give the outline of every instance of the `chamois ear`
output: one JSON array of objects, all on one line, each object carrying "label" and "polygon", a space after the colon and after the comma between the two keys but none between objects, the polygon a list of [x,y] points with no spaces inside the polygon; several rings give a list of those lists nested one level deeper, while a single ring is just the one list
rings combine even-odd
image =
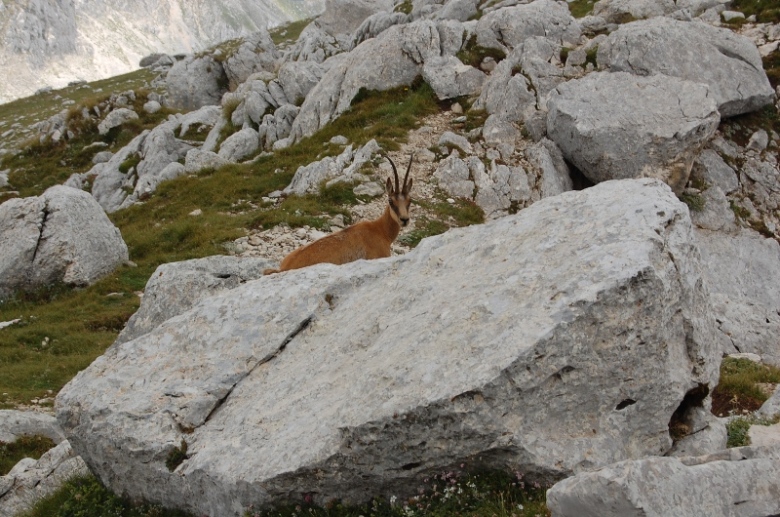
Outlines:
[{"label": "chamois ear", "polygon": [[394,194],[393,185],[391,178],[387,178],[386,185],[386,191],[389,196],[391,196]]}]

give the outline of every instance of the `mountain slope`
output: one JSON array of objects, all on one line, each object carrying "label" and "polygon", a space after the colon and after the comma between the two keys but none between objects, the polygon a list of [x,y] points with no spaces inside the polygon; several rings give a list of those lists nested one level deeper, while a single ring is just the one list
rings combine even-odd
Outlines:
[{"label": "mountain slope", "polygon": [[324,2],[319,0],[21,0],[0,4],[0,66],[11,72],[0,84],[0,104],[28,95],[45,86],[61,87],[74,80],[95,80],[125,73],[138,67],[139,59],[151,53],[191,53],[216,43],[288,21],[309,17],[321,11]]}]

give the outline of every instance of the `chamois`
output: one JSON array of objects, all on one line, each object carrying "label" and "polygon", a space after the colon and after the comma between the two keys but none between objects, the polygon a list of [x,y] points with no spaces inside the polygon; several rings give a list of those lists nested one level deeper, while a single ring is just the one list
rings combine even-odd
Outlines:
[{"label": "chamois", "polygon": [[362,221],[295,250],[285,257],[278,269],[266,269],[263,274],[271,274],[301,268],[320,263],[330,263],[339,265],[360,259],[373,259],[391,256],[391,244],[397,237],[402,227],[408,224],[411,199],[409,194],[414,180],[408,178],[413,160],[412,153],[402,186],[399,189],[399,176],[395,165],[388,155],[384,154],[391,165],[394,174],[395,184],[387,177],[386,190],[389,198],[384,213],[376,220]]}]

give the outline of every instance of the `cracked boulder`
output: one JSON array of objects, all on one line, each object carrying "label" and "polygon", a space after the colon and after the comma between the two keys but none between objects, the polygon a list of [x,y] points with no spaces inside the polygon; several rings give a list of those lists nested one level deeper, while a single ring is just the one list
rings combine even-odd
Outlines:
[{"label": "cracked boulder", "polygon": [[614,72],[628,72],[639,75],[663,74],[708,85],[723,118],[755,111],[774,102],[775,94],[764,69],[759,51],[751,40],[728,29],[715,27],[701,22],[686,22],[665,18],[656,18],[627,24],[612,33],[599,45],[597,59],[600,66]]},{"label": "cracked boulder", "polygon": [[675,192],[681,192],[688,180],[695,158],[716,131],[720,118],[712,93],[706,85],[663,75],[641,77],[622,72],[599,72],[590,74],[584,78],[563,83],[554,90],[548,103],[547,131],[550,139],[558,145],[566,159],[578,167],[587,178],[596,183],[612,179],[651,177],[660,179],[670,185]]},{"label": "cracked boulder", "polygon": [[166,77],[167,101],[169,107],[187,111],[195,110],[207,105],[216,105],[220,104],[221,99],[228,86],[228,79],[222,64],[215,60],[210,56],[197,57],[191,56],[175,64],[168,73]]},{"label": "cracked boulder", "polygon": [[147,333],[111,348],[72,380],[56,397],[57,417],[75,450],[111,490],[201,515],[242,516],[247,507],[294,500],[307,493],[318,504],[333,499],[365,501],[376,495],[405,497],[414,494],[424,478],[461,463],[561,476],[627,459],[664,454],[672,445],[668,423],[688,392],[714,386],[720,360],[687,209],[662,182],[646,179],[604,183],[589,189],[547,198],[513,216],[428,238],[407,255],[337,266],[325,264],[261,278],[202,301]]},{"label": "cracked boulder", "polygon": [[483,15],[479,20],[476,27],[477,45],[484,47],[500,49],[507,53],[521,45],[526,39],[536,36],[542,36],[556,43],[574,45],[578,44],[581,34],[580,26],[570,13],[568,7],[564,4],[550,0],[536,0],[528,4],[501,8]]},{"label": "cracked boulder", "polygon": [[680,505],[684,503],[684,516],[689,517],[769,516],[780,514],[780,485],[776,482],[780,474],[780,446],[766,447],[746,447],[724,450],[710,455],[684,458],[651,458],[623,462],[566,479],[553,486],[547,493],[547,506],[555,517],[621,517],[626,516],[663,517],[682,514]]},{"label": "cracked boulder", "polygon": [[128,250],[119,231],[110,221],[103,210],[93,197],[84,191],[62,186],[54,186],[45,191],[43,196],[8,200],[0,205],[0,247],[3,251],[0,255],[0,297],[7,298],[17,291],[31,291],[62,283],[73,286],[86,286],[111,272],[128,259]]}]

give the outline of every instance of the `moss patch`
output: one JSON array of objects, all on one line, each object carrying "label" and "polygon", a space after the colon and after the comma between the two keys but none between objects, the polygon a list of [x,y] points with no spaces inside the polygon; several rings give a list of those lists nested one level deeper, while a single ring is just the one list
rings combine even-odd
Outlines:
[{"label": "moss patch", "polygon": [[43,454],[55,446],[54,442],[49,438],[42,436],[23,436],[11,443],[0,442],[0,476],[5,476],[21,459],[28,458],[39,459]]}]

